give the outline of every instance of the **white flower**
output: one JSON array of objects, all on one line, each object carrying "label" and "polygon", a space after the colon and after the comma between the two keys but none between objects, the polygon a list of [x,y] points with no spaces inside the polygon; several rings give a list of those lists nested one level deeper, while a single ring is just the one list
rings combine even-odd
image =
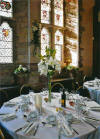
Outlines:
[{"label": "white flower", "polygon": [[55,65],[56,64],[54,59],[51,57],[47,60],[47,64],[51,66],[52,66],[53,69]]},{"label": "white flower", "polygon": [[59,63],[57,65],[56,63],[55,70],[57,70],[60,74],[61,70],[61,67]]},{"label": "white flower", "polygon": [[23,71],[26,72],[28,70],[24,67],[23,66]]},{"label": "white flower", "polygon": [[22,69],[22,65],[19,65],[18,70],[20,71]]},{"label": "white flower", "polygon": [[45,75],[46,77],[48,72],[46,71],[48,71],[46,67],[44,67],[46,66],[42,67],[40,74],[41,75]]},{"label": "white flower", "polygon": [[15,74],[23,73],[29,70],[21,65],[19,65],[18,68],[17,67],[14,71],[14,75]]},{"label": "white flower", "polygon": [[60,64],[53,56],[49,54],[49,57],[48,55],[48,54],[44,56],[43,59],[43,61],[42,59],[38,65],[38,70],[40,73],[40,75],[46,75],[47,77],[48,73],[52,74],[51,77],[55,71],[58,71],[60,74],[61,69],[61,65]]},{"label": "white flower", "polygon": [[38,65],[38,70],[40,73],[40,75],[46,75],[47,76],[48,69],[48,65],[42,62],[41,61]]},{"label": "white flower", "polygon": [[41,68],[43,64],[42,60],[39,64],[38,62],[38,70],[40,73],[41,69]]},{"label": "white flower", "polygon": [[22,65],[19,65],[20,68],[22,68]]}]

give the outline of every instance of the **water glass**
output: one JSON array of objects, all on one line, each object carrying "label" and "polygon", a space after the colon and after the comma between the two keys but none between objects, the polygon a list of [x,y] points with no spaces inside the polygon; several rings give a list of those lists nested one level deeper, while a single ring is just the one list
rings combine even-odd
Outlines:
[{"label": "water glass", "polygon": [[81,116],[83,108],[83,107],[80,100],[78,99],[76,99],[75,104],[75,108],[78,120],[79,119],[81,119],[81,118],[82,114]]},{"label": "water glass", "polygon": [[29,105],[28,105],[24,103],[23,102],[20,106],[21,111],[24,112],[28,112],[29,110]]},{"label": "water glass", "polygon": [[25,95],[21,95],[22,103],[29,104],[30,102],[30,97]]},{"label": "water glass", "polygon": [[40,94],[36,94],[34,97],[35,105],[36,108],[41,115],[42,109],[42,96]]}]

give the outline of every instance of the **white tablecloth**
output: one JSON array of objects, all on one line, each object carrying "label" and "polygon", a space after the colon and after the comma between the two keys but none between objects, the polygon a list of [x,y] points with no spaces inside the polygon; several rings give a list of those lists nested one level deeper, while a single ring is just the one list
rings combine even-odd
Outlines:
[{"label": "white tablecloth", "polygon": [[[7,122],[3,121],[2,120],[0,117],[0,123],[9,133],[10,134],[12,135],[14,139],[58,139],[58,131],[57,127],[44,127],[46,126],[39,127],[38,131],[37,132],[35,137],[29,136],[22,135],[24,134],[20,132],[15,133],[16,130],[21,127],[26,123],[26,119],[22,117],[24,116],[22,115],[21,111],[17,112],[16,111],[17,117],[17,118]],[[96,129],[87,123],[82,123],[72,124],[72,126],[79,134],[79,136],[76,132],[73,137],[68,137],[62,136],[61,139],[100,139],[100,129],[99,131],[100,120],[98,123],[94,123],[94,125],[98,128]],[[16,106],[14,107],[8,107],[3,105],[0,110],[0,113],[14,113],[16,108]],[[92,112],[91,110],[91,114],[96,116],[97,116],[98,119],[100,119],[100,112]],[[58,104],[58,99],[56,99],[61,97],[59,96],[55,99],[53,99],[53,105],[58,105],[57,102]],[[13,102],[20,102],[21,99],[20,98],[17,98],[13,99]],[[54,110],[56,113],[55,109],[50,107],[49,111],[50,110]],[[45,108],[49,109],[47,107],[47,106]]]},{"label": "white tablecloth", "polygon": [[98,81],[94,80],[85,82],[84,85],[84,87],[88,89],[92,100],[93,100],[100,104],[100,81],[98,78]]}]

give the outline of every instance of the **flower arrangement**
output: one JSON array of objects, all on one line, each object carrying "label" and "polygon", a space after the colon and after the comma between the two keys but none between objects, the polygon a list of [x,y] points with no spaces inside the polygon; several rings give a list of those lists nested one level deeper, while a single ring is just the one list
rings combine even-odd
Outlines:
[{"label": "flower arrangement", "polygon": [[17,74],[15,75],[22,73],[27,73],[28,71],[29,70],[21,65],[20,65],[14,70],[14,74]]},{"label": "flower arrangement", "polygon": [[15,83],[21,85],[28,81],[28,74],[29,72],[27,68],[22,66],[23,65],[19,65],[14,71],[14,75]]},{"label": "flower arrangement", "polygon": [[52,77],[55,71],[58,71],[60,74],[61,69],[61,65],[59,63],[55,58],[56,50],[51,48],[46,48],[46,55],[42,56],[41,54],[40,58],[41,60],[39,64],[38,65],[38,70],[40,73],[40,75],[51,76]]},{"label": "flower arrangement", "polygon": [[32,22],[32,32],[33,36],[32,43],[34,44],[34,48],[33,55],[36,55],[37,48],[41,47],[40,46],[40,34],[41,24],[35,20],[35,21]]},{"label": "flower arrangement", "polygon": [[60,74],[61,69],[61,65],[60,64],[55,58],[56,50],[51,48],[46,48],[46,54],[45,55],[41,55],[40,58],[41,60],[39,64],[38,65],[38,70],[40,73],[40,75],[44,75],[48,77],[48,88],[49,92],[48,101],[51,102],[51,79],[53,75],[55,72],[56,71],[58,71]]}]

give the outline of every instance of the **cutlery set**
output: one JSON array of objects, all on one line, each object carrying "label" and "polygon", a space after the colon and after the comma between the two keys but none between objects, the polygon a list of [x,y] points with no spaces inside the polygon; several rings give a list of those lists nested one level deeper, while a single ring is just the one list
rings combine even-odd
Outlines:
[{"label": "cutlery set", "polygon": [[13,113],[11,115],[10,113],[2,114],[4,113],[0,114],[0,118],[1,117],[3,121],[9,121],[14,119],[18,117]]},{"label": "cutlery set", "polygon": [[21,131],[26,134],[26,135],[31,134],[30,132],[32,132],[33,137],[34,136],[36,135],[39,125],[38,123],[31,122],[24,125],[24,126],[19,128],[15,131],[16,133],[20,131]]}]

